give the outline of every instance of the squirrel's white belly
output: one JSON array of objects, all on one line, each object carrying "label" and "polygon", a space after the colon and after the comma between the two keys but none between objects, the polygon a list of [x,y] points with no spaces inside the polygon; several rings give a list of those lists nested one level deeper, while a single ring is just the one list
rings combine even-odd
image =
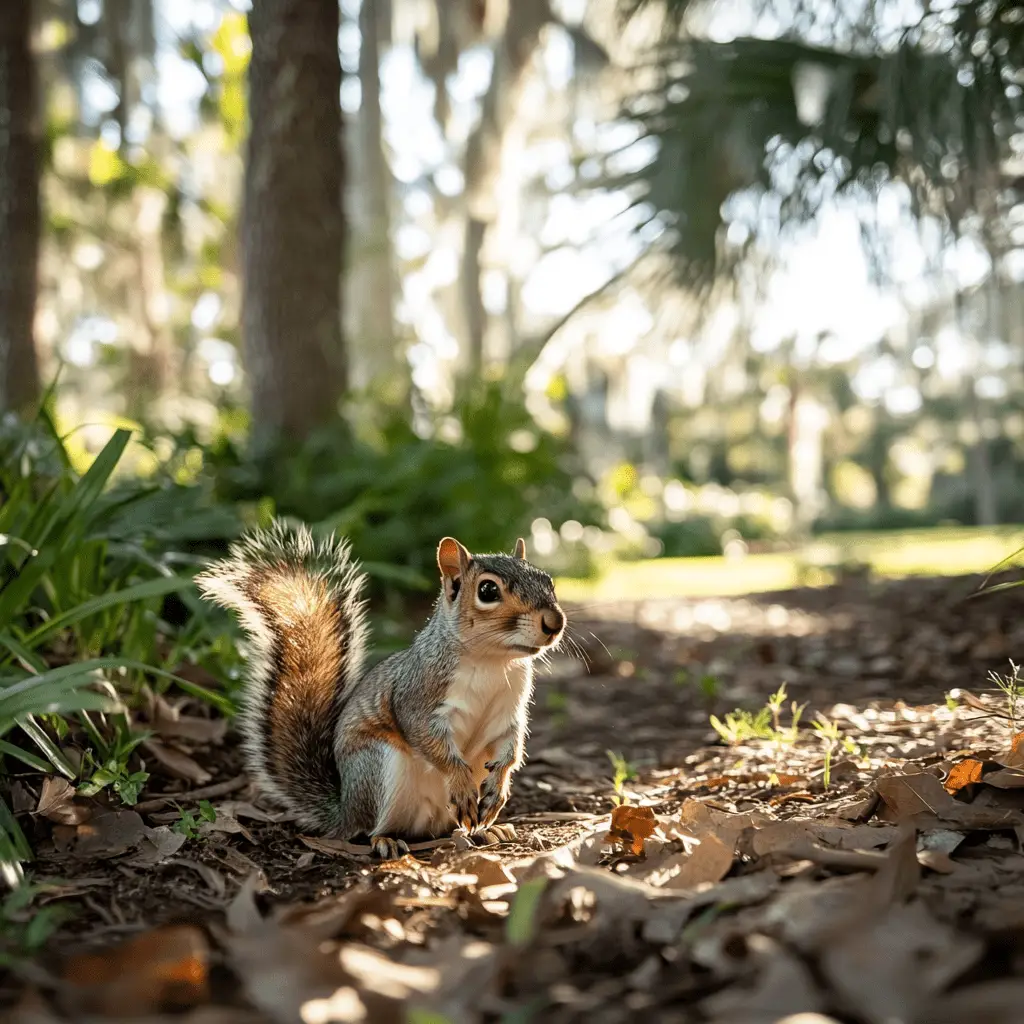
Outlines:
[{"label": "squirrel's white belly", "polygon": [[376,830],[379,834],[393,831],[411,835],[435,835],[451,828],[454,820],[448,801],[448,787],[443,775],[418,755],[392,748],[388,755],[385,792],[392,793],[392,800]]},{"label": "squirrel's white belly", "polygon": [[[449,713],[455,742],[463,758],[483,780],[482,762],[494,754],[493,745],[508,734],[520,704],[529,698],[530,676],[528,668],[515,664],[509,666],[485,663],[459,666],[442,707]],[[448,831],[455,823],[449,803],[448,785],[442,773],[416,754],[393,749],[388,755],[386,791],[393,794],[392,802],[377,829],[378,833],[393,831],[410,834],[435,835]]]},{"label": "squirrel's white belly", "polygon": [[520,664],[504,665],[490,662],[459,666],[443,706],[449,713],[456,744],[466,762],[474,766],[490,745],[508,733],[521,702],[528,697],[527,691],[529,679],[528,670]]}]

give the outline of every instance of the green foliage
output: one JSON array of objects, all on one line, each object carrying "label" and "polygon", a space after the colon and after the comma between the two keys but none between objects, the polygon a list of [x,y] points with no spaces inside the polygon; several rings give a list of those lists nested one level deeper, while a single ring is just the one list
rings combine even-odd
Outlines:
[{"label": "green foliage", "polygon": [[[465,392],[449,417],[438,417],[428,438],[413,432],[400,413],[393,414],[373,442],[358,438],[340,422],[313,436],[300,446],[281,445],[253,456],[243,442],[224,435],[207,448],[203,472],[209,475],[221,501],[246,503],[257,522],[274,514],[294,517],[348,537],[372,577],[404,589],[434,589],[436,543],[445,535],[456,536],[472,550],[506,550],[520,534],[529,537],[532,520],[542,516],[557,524],[569,519],[596,525],[600,520],[600,505],[574,497],[574,469],[571,451],[561,439],[539,429],[520,401],[510,401],[499,384],[492,384]],[[180,442],[191,447],[196,440],[185,436]]]},{"label": "green foliage", "polygon": [[[661,42],[625,110],[654,151],[654,159],[637,173],[612,175],[612,187],[633,186],[637,209],[650,211],[637,224],[669,226],[659,241],[668,245],[681,279],[705,283],[730,269],[755,235],[741,231],[747,243],[729,247],[720,244],[730,194],[749,188],[774,193],[781,226],[808,220],[839,192],[873,192],[885,179],[901,179],[912,192],[917,213],[944,214],[954,226],[970,213],[986,215],[1019,199],[1020,183],[998,173],[1020,113],[1020,97],[1004,85],[1019,76],[1024,32],[1020,19],[994,5],[974,0],[909,18],[896,46],[887,39],[893,28],[873,4],[851,19],[837,16],[823,46],[817,16],[801,5],[767,3],[778,25],[776,38],[750,37],[717,42],[690,32],[670,32]],[[828,76],[827,101],[813,125],[798,110],[798,72],[810,64]],[[671,25],[678,25],[690,0],[670,0]],[[628,18],[652,0],[620,0],[620,8]]]},{"label": "green foliage", "polygon": [[624,791],[625,783],[637,778],[637,770],[624,756],[608,749],[606,753],[613,767],[613,786],[615,794],[612,801],[616,806],[625,802]]},{"label": "green foliage", "polygon": [[1020,716],[1020,704],[1024,696],[1024,677],[1020,666],[1010,660],[1010,673],[1006,674],[991,671],[988,675],[989,680],[1003,695],[1006,702],[1006,709],[1005,714],[1012,735],[1016,735]]},{"label": "green foliage", "polygon": [[724,721],[712,714],[709,719],[711,726],[727,745],[736,745],[752,739],[771,739],[775,736],[772,727],[771,708],[763,707],[756,712],[739,709],[725,714]]},{"label": "green foliage", "polygon": [[791,720],[789,726],[782,726],[781,715],[787,696],[787,689],[784,682],[767,700],[765,705],[755,712],[739,709],[725,715],[724,721],[712,714],[709,719],[711,726],[728,745],[736,745],[753,740],[768,740],[780,745],[791,745],[797,742],[799,725],[806,704],[799,705],[794,701],[790,704]]},{"label": "green foliage", "polygon": [[[109,787],[124,803],[135,804],[148,775],[133,762],[133,752],[144,737],[132,732],[126,709],[148,675],[164,689],[174,677],[164,666],[177,664],[209,642],[204,610],[190,587],[198,550],[212,539],[237,533],[237,520],[224,509],[203,511],[201,491],[159,481],[113,480],[131,438],[127,430],[117,430],[84,473],[75,471],[66,445],[45,413],[28,428],[6,420],[0,429],[0,713],[0,753],[6,767],[13,762],[79,782],[79,791],[89,796]],[[30,858],[29,846],[8,807],[0,802],[0,870],[10,883],[20,879],[20,864]],[[229,708],[223,698],[179,679],[180,686]]]},{"label": "green foliage", "polygon": [[188,839],[196,839],[200,836],[202,822],[215,822],[217,817],[216,812],[208,800],[201,800],[198,804],[198,814],[186,808],[179,808],[179,819],[172,825],[172,829],[184,835]]},{"label": "green foliage", "polygon": [[19,961],[29,960],[38,955],[49,937],[68,915],[66,909],[58,905],[33,906],[38,897],[47,895],[52,887],[26,882],[9,892],[0,904],[0,967],[10,967]]}]

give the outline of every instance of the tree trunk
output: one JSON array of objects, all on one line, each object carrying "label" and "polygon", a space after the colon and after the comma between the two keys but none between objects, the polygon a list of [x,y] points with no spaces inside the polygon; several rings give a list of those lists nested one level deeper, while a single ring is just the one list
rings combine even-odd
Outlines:
[{"label": "tree trunk", "polygon": [[504,30],[496,45],[490,83],[482,99],[480,120],[467,141],[465,172],[467,217],[464,232],[464,245],[460,270],[460,295],[463,313],[468,370],[471,379],[478,379],[484,363],[484,337],[487,321],[482,299],[481,273],[482,267],[481,255],[489,227],[497,220],[500,207],[499,184],[502,150],[508,125],[515,116],[521,86],[531,59],[540,41],[542,30],[553,18],[549,0],[517,0],[509,4]]},{"label": "tree trunk", "polygon": [[353,142],[353,202],[350,215],[354,245],[349,270],[350,300],[356,332],[350,347],[350,374],[353,386],[362,387],[373,382],[396,379],[399,362],[395,336],[394,309],[396,286],[391,235],[391,206],[392,176],[384,156],[379,67],[381,38],[390,6],[382,0],[362,0],[359,16],[361,40],[359,66],[361,101]]},{"label": "tree trunk", "polygon": [[963,292],[958,285],[954,297],[954,309],[961,342],[968,350],[969,362],[963,385],[965,390],[964,403],[968,420],[973,426],[977,436],[968,451],[968,470],[973,484],[975,526],[993,526],[997,521],[996,498],[989,446],[985,433],[984,413],[975,382],[981,371],[981,349],[975,332],[969,324]]},{"label": "tree trunk", "polygon": [[30,0],[17,0],[6,5],[0,21],[0,412],[28,410],[39,396],[39,377],[33,330],[37,294],[40,221],[39,175],[40,163],[35,71],[31,49],[32,6]]},{"label": "tree trunk", "polygon": [[341,281],[345,225],[342,204],[343,155],[340,95],[341,73],[338,45],[339,11],[337,0],[254,0],[249,18],[252,52],[249,76],[250,131],[246,165],[243,222],[243,324],[247,370],[251,386],[254,435],[257,439],[279,433],[298,438],[334,415],[347,382],[341,330]]}]

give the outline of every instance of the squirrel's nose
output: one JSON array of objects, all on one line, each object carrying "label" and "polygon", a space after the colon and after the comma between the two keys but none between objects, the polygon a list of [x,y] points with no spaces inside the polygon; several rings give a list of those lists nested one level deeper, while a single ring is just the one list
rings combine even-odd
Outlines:
[{"label": "squirrel's nose", "polygon": [[548,637],[552,637],[560,633],[564,627],[565,623],[565,615],[558,609],[547,609],[543,611],[541,618],[541,628],[543,633]]}]

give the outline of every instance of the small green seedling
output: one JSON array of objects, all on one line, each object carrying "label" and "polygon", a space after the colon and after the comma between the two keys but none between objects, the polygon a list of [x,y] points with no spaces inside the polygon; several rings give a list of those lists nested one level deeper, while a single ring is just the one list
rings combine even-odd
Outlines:
[{"label": "small green seedling", "polygon": [[173,824],[172,829],[185,835],[186,839],[196,839],[200,837],[202,821],[215,822],[217,817],[216,812],[208,800],[201,800],[198,804],[198,817],[190,810],[183,808],[179,808],[179,820]]},{"label": "small green seedling", "polygon": [[1018,731],[1019,707],[1020,702],[1024,697],[1024,679],[1021,674],[1021,667],[1012,661],[1009,662],[1011,671],[1009,675],[1003,675],[993,671],[988,674],[989,679],[1003,694],[1006,700],[1006,716],[1008,720],[1012,735],[1016,735]]},{"label": "small green seedling", "polygon": [[624,789],[625,783],[636,778],[637,774],[635,767],[622,755],[609,750],[606,753],[613,767],[613,785],[615,793],[613,803],[617,806],[627,801],[624,795]]},{"label": "small green seedling", "polygon": [[824,767],[823,784],[826,789],[830,788],[832,759],[836,748],[840,741],[839,724],[827,718],[824,714],[819,713],[817,717],[811,723],[824,747]]}]

